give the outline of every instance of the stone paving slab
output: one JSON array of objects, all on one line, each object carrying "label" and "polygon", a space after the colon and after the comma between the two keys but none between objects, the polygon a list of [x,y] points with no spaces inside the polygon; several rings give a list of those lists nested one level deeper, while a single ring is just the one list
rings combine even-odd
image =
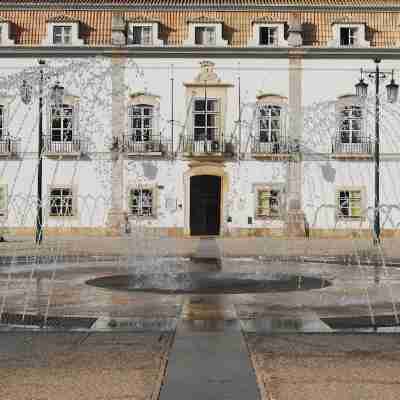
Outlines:
[{"label": "stone paving slab", "polygon": [[[128,256],[136,255],[185,256],[189,257],[197,252],[200,239],[195,237],[181,238],[164,238],[150,237],[145,240],[135,240],[135,237],[47,237],[40,246],[35,245],[32,237],[9,237],[7,242],[0,243],[0,256],[45,255],[79,255],[86,256],[90,255],[105,256],[121,255]],[[384,238],[381,247],[377,250],[373,248],[371,240],[365,239],[318,239],[254,237],[248,238],[215,238],[222,256],[228,257],[251,256],[281,256],[288,255],[317,256],[326,256],[363,253],[372,251],[380,253],[382,251],[385,255],[393,257],[400,257],[400,238]]]},{"label": "stone paving slab", "polygon": [[195,400],[218,400],[222,399],[231,400],[256,400],[260,399],[255,377],[240,329],[240,325],[237,321],[218,321],[211,326],[200,321],[180,321],[168,362],[168,367],[160,395],[160,400],[190,399]]},{"label": "stone paving slab", "polygon": [[400,396],[400,336],[388,334],[291,334],[267,335],[247,334],[246,339],[249,348],[263,400],[398,400]]},{"label": "stone paving slab", "polygon": [[0,399],[5,400],[113,400],[129,399],[134,400],[157,400],[162,375],[165,368],[166,356],[170,347],[171,335],[149,333],[143,334],[121,333],[117,335],[106,333],[87,334],[79,333],[3,332],[0,336]]}]

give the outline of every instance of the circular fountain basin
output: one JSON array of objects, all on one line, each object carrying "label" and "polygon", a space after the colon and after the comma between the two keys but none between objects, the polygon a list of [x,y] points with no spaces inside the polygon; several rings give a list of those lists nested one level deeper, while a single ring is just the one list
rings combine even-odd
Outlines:
[{"label": "circular fountain basin", "polygon": [[120,275],[116,275],[97,278],[86,281],[88,285],[114,290],[151,292],[169,294],[218,294],[272,292],[278,292],[297,291],[315,289],[320,289],[331,285],[328,281],[314,276],[309,276],[280,273],[238,273],[216,272],[180,272],[178,273],[155,273]]}]

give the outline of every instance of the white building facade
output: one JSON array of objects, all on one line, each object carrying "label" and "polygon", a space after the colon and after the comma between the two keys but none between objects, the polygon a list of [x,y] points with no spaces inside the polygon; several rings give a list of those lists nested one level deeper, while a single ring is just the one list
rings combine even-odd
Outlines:
[{"label": "white building facade", "polygon": [[[400,7],[380,5],[357,7],[350,1],[331,6],[320,3],[312,7],[284,2],[252,7],[240,2],[232,2],[223,7],[212,4],[197,5],[190,12],[178,3],[154,5],[127,4],[115,1],[106,6],[74,2],[45,4],[47,12],[32,5],[1,4],[0,79],[0,223],[8,233],[31,234],[35,228],[37,213],[39,127],[39,99],[42,98],[42,209],[44,234],[129,234],[141,228],[158,235],[182,236],[207,235],[230,236],[292,235],[317,237],[371,235],[374,223],[376,108],[375,85],[364,72],[364,80],[370,84],[367,98],[356,97],[354,86],[360,78],[360,69],[375,70],[377,57],[386,80],[382,79],[379,95],[380,149],[380,208],[382,235],[394,235],[398,233],[400,186],[397,181],[400,171],[400,150],[397,138],[400,125],[400,104],[387,101],[385,85],[399,72],[400,30],[396,25]],[[52,95],[57,84],[64,88],[63,102],[57,106]],[[378,22],[371,17],[378,14],[382,17]]]}]

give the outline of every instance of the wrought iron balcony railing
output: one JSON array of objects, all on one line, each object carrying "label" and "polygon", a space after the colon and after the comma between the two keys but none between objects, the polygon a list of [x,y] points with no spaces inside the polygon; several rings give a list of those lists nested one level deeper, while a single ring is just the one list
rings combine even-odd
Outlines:
[{"label": "wrought iron balcony railing", "polygon": [[332,145],[332,152],[335,154],[372,154],[373,148],[372,141],[370,137],[363,137],[357,138],[357,141],[347,143],[343,141],[341,137],[334,138]]},{"label": "wrought iron balcony railing", "polygon": [[68,140],[59,141],[55,140],[50,136],[44,136],[44,148],[45,154],[50,155],[75,155],[82,154],[87,152],[87,141],[81,137],[75,136]]},{"label": "wrought iron balcony railing", "polygon": [[18,152],[18,147],[19,141],[16,139],[14,139],[6,137],[7,138],[0,138],[0,156],[5,156],[16,155]]},{"label": "wrought iron balcony railing", "polygon": [[290,152],[290,150],[294,151],[294,145],[289,145],[288,139],[285,137],[280,137],[274,141],[261,141],[258,137],[253,138],[251,150],[252,154],[285,154]]},{"label": "wrought iron balcony railing", "polygon": [[161,135],[152,136],[145,140],[139,140],[132,135],[125,135],[122,139],[121,151],[128,154],[135,155],[146,155],[144,154],[153,155],[162,155],[170,152],[170,148],[171,146],[170,142],[161,137]]},{"label": "wrought iron balcony railing", "polygon": [[181,142],[180,147],[180,151],[188,155],[232,155],[234,152],[234,147],[233,143],[221,140],[222,139],[210,140],[196,140],[191,137],[185,137]]}]

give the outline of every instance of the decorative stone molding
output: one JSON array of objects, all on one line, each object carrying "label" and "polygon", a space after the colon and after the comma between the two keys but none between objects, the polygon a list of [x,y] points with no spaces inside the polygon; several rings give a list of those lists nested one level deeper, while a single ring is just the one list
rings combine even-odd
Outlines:
[{"label": "decorative stone molding", "polygon": [[[248,46],[267,47],[288,47],[288,41],[284,39],[284,30],[285,22],[257,22],[253,21],[252,26],[252,36],[248,43]],[[273,28],[276,32],[276,42],[270,45],[260,44],[260,28]]]},{"label": "decorative stone molding", "polygon": [[126,44],[126,22],[125,22],[123,14],[113,14],[112,17],[112,33],[111,37],[112,45],[117,45],[121,46]]},{"label": "decorative stone molding", "polygon": [[79,28],[80,22],[77,20],[68,16],[63,15],[59,15],[48,19],[47,21],[47,35],[43,41],[42,40],[42,45],[51,46],[64,46],[67,44],[53,44],[53,33],[54,27],[59,26],[67,26],[71,27],[71,43],[67,46],[80,46],[84,45],[84,40],[79,38]]},{"label": "decorative stone molding", "polygon": [[12,39],[10,39],[10,28],[11,22],[5,19],[1,18],[0,19],[0,46],[11,46],[15,44],[15,41]]},{"label": "decorative stone molding", "polygon": [[[327,47],[359,47],[361,48],[370,47],[370,42],[365,40],[366,23],[353,22],[353,23],[340,20],[341,21],[336,21],[332,23],[332,29],[333,39],[328,42]],[[352,28],[356,29],[356,37],[354,45],[341,45],[340,34],[341,28]]]},{"label": "decorative stone molding", "polygon": [[292,47],[297,47],[302,46],[303,42],[302,33],[303,31],[302,24],[300,21],[300,17],[296,14],[292,14],[289,18],[288,41],[288,45]]}]

